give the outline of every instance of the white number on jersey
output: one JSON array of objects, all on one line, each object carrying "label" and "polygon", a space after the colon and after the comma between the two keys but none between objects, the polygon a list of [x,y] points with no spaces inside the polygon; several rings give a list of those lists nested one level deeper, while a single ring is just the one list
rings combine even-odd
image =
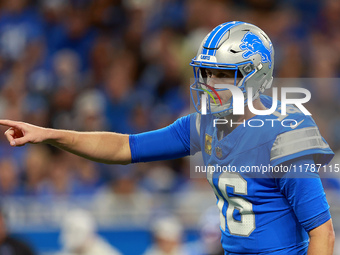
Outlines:
[{"label": "white number on jersey", "polygon": [[[235,173],[225,172],[220,175],[218,181],[218,188],[222,195],[219,194],[216,188],[213,183],[213,173],[209,172],[207,174],[207,178],[214,191],[218,198],[217,205],[220,211],[220,217],[221,227],[224,232],[227,224],[230,234],[235,235],[248,237],[255,229],[255,216],[253,212],[253,205],[246,199],[242,197],[229,197],[227,193],[227,187],[232,187],[234,190],[234,194],[243,195],[247,195],[247,182],[239,173]],[[236,209],[238,210],[241,216],[241,220],[239,221],[234,219],[233,214]],[[223,216],[222,210],[225,203],[225,199],[228,203],[228,207],[226,213],[226,217]]]}]

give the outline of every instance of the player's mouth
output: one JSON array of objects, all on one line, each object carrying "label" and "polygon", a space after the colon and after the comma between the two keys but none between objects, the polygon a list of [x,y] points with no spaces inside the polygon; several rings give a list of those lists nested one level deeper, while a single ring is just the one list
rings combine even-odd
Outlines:
[{"label": "player's mouth", "polygon": [[212,97],[214,98],[210,98],[210,102],[212,103],[216,103],[215,104],[219,102],[219,99],[216,97]]},{"label": "player's mouth", "polygon": [[211,86],[207,84],[205,84],[206,87],[212,91],[210,92],[207,90],[202,88],[204,92],[205,91],[210,97],[210,101],[213,101],[213,103],[217,104],[218,101],[222,106],[222,102],[220,97],[215,89]]}]

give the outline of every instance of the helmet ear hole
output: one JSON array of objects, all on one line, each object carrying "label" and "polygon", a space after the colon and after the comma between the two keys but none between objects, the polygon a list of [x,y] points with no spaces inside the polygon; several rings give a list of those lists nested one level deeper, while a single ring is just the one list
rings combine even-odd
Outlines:
[{"label": "helmet ear hole", "polygon": [[242,78],[244,77],[240,70],[238,68],[237,73],[237,78],[243,79]]},{"label": "helmet ear hole", "polygon": [[207,77],[206,68],[200,68],[200,74],[202,78],[204,83],[207,83]]},{"label": "helmet ear hole", "polygon": [[201,75],[203,79],[206,79],[207,78],[206,69],[207,68],[200,68]]}]

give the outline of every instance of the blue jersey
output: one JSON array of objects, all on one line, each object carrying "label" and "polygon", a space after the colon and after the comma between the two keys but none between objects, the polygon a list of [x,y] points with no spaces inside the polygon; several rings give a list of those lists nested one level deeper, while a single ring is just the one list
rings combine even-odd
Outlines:
[{"label": "blue jersey", "polygon": [[[214,115],[198,116],[198,122],[199,143],[202,150],[203,159],[206,166],[215,166],[215,170],[224,166],[229,166],[229,171],[212,172],[207,170],[207,177],[216,195],[221,215],[222,244],[224,249],[231,254],[269,252],[275,254],[305,254],[308,243],[308,235],[306,231],[311,223],[307,221],[313,219],[321,224],[330,219],[328,206],[319,178],[301,179],[294,179],[290,174],[307,170],[298,167],[308,161],[324,165],[331,160],[333,153],[326,142],[321,136],[312,118],[303,114],[295,108],[290,107],[286,112],[291,113],[284,117],[278,111],[271,115],[256,116],[244,122],[219,141],[217,128],[213,126]],[[274,169],[280,170],[279,166],[285,166],[290,173],[282,180],[274,177]],[[262,96],[261,100],[265,106],[271,107],[271,98]],[[307,189],[312,191],[305,196]],[[305,173],[312,177],[314,173]],[[315,193],[313,189],[321,192]],[[287,181],[289,185],[285,187]]]},{"label": "blue jersey", "polygon": [[[222,245],[227,254],[306,254],[308,246],[308,231],[324,223],[330,219],[329,208],[318,174],[311,172],[305,174],[312,178],[291,178],[292,170],[301,171],[305,163],[327,164],[333,158],[333,153],[326,142],[321,136],[312,118],[304,115],[295,108],[287,108],[287,116],[280,115],[280,109],[272,115],[256,116],[247,120],[221,139],[217,130],[213,125],[215,116],[211,115],[202,116],[196,113],[179,119],[173,124],[163,129],[130,136],[130,142],[132,162],[159,160],[181,157],[201,151],[206,166],[231,166],[233,171],[223,171],[217,172],[207,171],[207,177],[217,198],[217,205],[220,210],[220,216],[222,236]],[[290,172],[278,177],[267,169],[281,166],[290,168]],[[271,97],[261,96],[262,103],[269,108],[271,107]]]}]

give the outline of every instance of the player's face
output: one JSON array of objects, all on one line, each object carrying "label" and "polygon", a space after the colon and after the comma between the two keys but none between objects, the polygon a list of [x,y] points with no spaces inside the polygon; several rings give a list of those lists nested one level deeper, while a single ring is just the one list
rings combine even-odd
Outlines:
[{"label": "player's face", "polygon": [[[206,68],[205,71],[206,76],[207,80],[207,84],[213,87],[214,89],[216,84],[224,84],[235,85],[235,70],[228,70],[210,69]],[[227,103],[227,101],[231,98],[232,94],[229,90],[222,90],[224,91],[219,91],[217,92],[221,99],[222,103],[223,104]],[[241,79],[242,78],[237,78],[236,85]],[[213,98],[210,98],[211,102],[213,102]],[[217,97],[217,95],[215,99],[216,101]]]}]

